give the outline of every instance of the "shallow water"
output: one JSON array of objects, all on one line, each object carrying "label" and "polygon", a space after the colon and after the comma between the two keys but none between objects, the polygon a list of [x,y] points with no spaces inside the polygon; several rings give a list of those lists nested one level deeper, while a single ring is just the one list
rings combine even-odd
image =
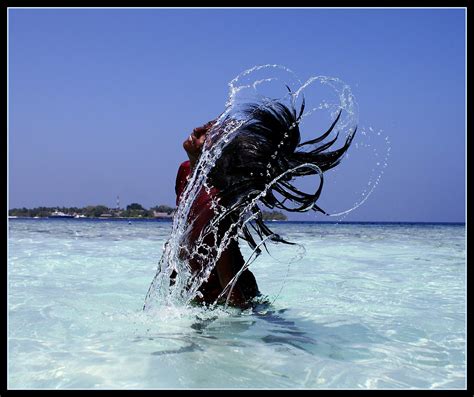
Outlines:
[{"label": "shallow water", "polygon": [[[297,253],[297,249],[287,245],[270,246],[272,257],[264,252],[251,266],[261,290],[273,303],[244,313],[234,309],[209,311],[201,308],[175,307],[160,308],[146,313],[142,311],[145,295],[156,270],[163,246],[171,230],[171,223],[165,222],[85,220],[30,220],[14,219],[9,221],[8,281],[8,388],[99,389],[196,388],[309,388],[318,389],[415,388],[464,389],[466,385],[466,246],[464,225],[394,224],[329,224],[274,222],[272,228],[287,239],[303,244],[307,251],[302,260],[287,264]],[[241,243],[244,256],[251,251]]]}]

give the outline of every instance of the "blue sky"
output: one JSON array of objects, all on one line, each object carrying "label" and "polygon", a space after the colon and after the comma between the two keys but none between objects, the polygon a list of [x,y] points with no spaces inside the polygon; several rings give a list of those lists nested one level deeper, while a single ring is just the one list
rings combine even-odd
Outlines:
[{"label": "blue sky", "polygon": [[[256,65],[279,64],[292,70],[304,81],[314,75],[336,76],[349,84],[358,102],[360,125],[382,131],[390,140],[390,157],[379,184],[367,201],[343,219],[347,221],[465,221],[465,9],[447,9],[12,9],[8,10],[9,80],[9,122],[8,149],[9,207],[114,205],[118,194],[123,207],[135,201],[147,207],[159,204],[174,205],[174,184],[177,168],[186,159],[181,145],[192,129],[222,112],[228,95],[228,83],[241,72]],[[338,187],[347,179],[346,191],[325,191],[336,209],[344,209],[343,195],[357,198],[352,182],[365,183],[370,177],[351,165],[348,157]],[[328,220],[314,213],[291,217],[308,220]]]}]

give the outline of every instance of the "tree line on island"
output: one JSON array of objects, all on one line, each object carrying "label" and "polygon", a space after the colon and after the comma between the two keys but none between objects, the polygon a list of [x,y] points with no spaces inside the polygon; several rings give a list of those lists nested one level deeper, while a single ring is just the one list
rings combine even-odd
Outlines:
[{"label": "tree line on island", "polygon": [[[34,218],[46,218],[54,216],[54,214],[60,213],[81,218],[128,218],[163,219],[171,219],[176,208],[165,205],[158,205],[147,209],[138,203],[132,203],[123,209],[119,208],[110,208],[104,205],[90,205],[82,208],[76,207],[55,207],[17,208],[10,209],[8,213],[9,217]],[[262,211],[264,220],[287,220],[286,215],[278,211]]]}]

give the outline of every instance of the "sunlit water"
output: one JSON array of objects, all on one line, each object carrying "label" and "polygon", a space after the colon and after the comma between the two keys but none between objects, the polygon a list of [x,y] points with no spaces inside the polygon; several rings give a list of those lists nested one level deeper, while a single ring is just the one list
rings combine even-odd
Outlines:
[{"label": "sunlit water", "polygon": [[[65,220],[16,220],[9,220],[8,288],[8,388],[112,388],[116,389],[179,388],[362,388],[466,388],[466,253],[464,225],[271,223],[276,233],[306,246],[305,258],[288,266],[288,260],[295,255],[294,248],[284,245],[272,247],[273,258],[264,252],[251,266],[261,290],[274,303],[244,313],[234,309],[210,311],[195,307],[170,307],[142,312],[144,298],[171,229],[169,222]],[[245,244],[241,244],[244,255],[251,253]]]}]

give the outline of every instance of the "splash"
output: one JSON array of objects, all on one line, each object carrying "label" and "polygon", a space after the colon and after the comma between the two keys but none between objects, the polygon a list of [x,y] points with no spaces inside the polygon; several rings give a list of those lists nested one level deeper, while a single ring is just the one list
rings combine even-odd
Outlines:
[{"label": "splash", "polygon": [[[358,106],[349,86],[337,78],[322,76],[312,77],[303,83],[290,69],[280,65],[263,65],[246,70],[229,82],[229,95],[224,112],[220,115],[208,133],[199,159],[187,184],[173,218],[171,235],[164,245],[157,272],[150,286],[145,300],[144,309],[148,310],[158,305],[177,306],[190,304],[194,298],[200,296],[199,288],[208,279],[222,254],[233,240],[237,240],[247,226],[252,226],[257,216],[254,210],[276,184],[303,169],[316,178],[312,183],[320,193],[323,181],[321,168],[308,162],[288,169],[267,182],[262,190],[246,200],[244,205],[223,206],[213,193],[208,176],[228,144],[239,134],[240,128],[250,121],[253,113],[245,112],[247,104],[258,104],[254,109],[255,113],[276,100],[292,109],[306,109],[300,114],[301,140],[311,140],[311,136],[305,137],[303,131],[324,131],[336,118],[338,131],[333,131],[326,137],[327,141],[336,140],[340,131],[344,131],[347,139],[358,123]],[[214,214],[208,226],[202,229],[191,245],[190,240],[194,221],[191,215],[193,204],[203,191],[211,198],[211,208]],[[218,299],[225,298],[227,303],[239,277],[255,260],[261,247],[274,238],[274,234],[262,237],[241,269],[222,291]],[[369,180],[370,189],[364,192],[363,197],[348,210],[334,211],[328,215],[337,216],[346,215],[367,200],[380,179]],[[192,269],[187,258],[199,258],[202,265],[199,269]],[[234,221],[219,233],[219,226],[228,219],[232,212]],[[271,161],[277,155],[276,151],[267,164],[267,176],[270,176]],[[305,253],[301,246],[294,260],[300,259]],[[304,103],[317,104],[312,107],[303,107]],[[209,236],[215,244],[208,244]],[[359,142],[361,149],[364,143]]]},{"label": "splash", "polygon": [[[360,128],[361,139],[353,145],[351,152],[348,156],[350,158],[349,162],[354,165],[358,164],[359,168],[360,180],[366,179],[366,183],[359,182],[360,187],[354,186],[352,195],[359,197],[346,209],[331,212],[329,216],[338,218],[337,221],[341,222],[352,212],[365,203],[379,185],[388,165],[391,151],[391,142],[389,137],[385,135],[382,129],[377,130],[370,126]],[[341,173],[341,180],[343,177],[341,170],[337,170]],[[334,183],[336,178],[331,181]]]}]

